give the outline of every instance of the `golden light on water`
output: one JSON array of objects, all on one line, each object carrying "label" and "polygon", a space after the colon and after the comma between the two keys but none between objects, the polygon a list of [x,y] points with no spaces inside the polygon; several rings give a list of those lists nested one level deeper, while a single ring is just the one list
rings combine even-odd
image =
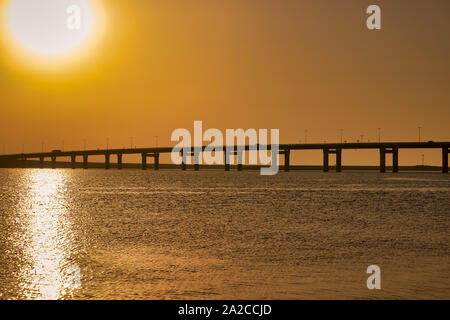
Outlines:
[{"label": "golden light on water", "polygon": [[20,244],[23,248],[25,261],[19,273],[21,280],[21,290],[28,299],[61,299],[75,291],[78,287],[78,266],[73,264],[70,259],[75,243],[72,236],[71,222],[67,215],[67,204],[65,198],[65,184],[69,174],[67,171],[35,170],[25,171],[27,182],[29,186],[26,198],[25,209],[22,213],[25,222]]}]

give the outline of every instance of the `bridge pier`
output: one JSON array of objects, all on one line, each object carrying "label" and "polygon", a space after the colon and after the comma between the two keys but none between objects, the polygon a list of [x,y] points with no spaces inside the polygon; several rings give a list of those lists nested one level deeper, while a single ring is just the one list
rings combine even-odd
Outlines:
[{"label": "bridge pier", "polygon": [[386,149],[383,147],[379,149],[380,155],[380,172],[382,173],[386,172]]},{"label": "bridge pier", "polygon": [[398,147],[394,147],[392,148],[393,160],[393,165],[392,170],[395,174],[396,173],[399,171],[398,158]]},{"label": "bridge pier", "polygon": [[84,169],[88,169],[88,156],[89,155],[85,154],[83,156],[83,167]]},{"label": "bridge pier", "polygon": [[328,148],[324,148],[323,151],[323,170],[324,172],[328,172],[329,170],[329,150]]},{"label": "bridge pier", "polygon": [[106,170],[110,169],[110,155],[111,154],[107,153],[105,155],[105,168]]},{"label": "bridge pier", "polygon": [[444,147],[443,149],[442,147],[442,173],[448,173],[448,157],[449,151],[448,147]]},{"label": "bridge pier", "polygon": [[223,151],[224,157],[224,170],[226,171],[230,171],[230,157],[229,153],[226,149],[225,147]]},{"label": "bridge pier", "polygon": [[399,164],[398,158],[399,160],[398,155],[399,151],[398,147],[393,147],[388,149],[384,147],[380,147],[380,172],[382,173],[386,172],[386,154],[392,154],[393,163],[392,166],[392,171],[393,173],[397,173],[399,171],[399,167],[398,162]]},{"label": "bridge pier", "polygon": [[187,167],[186,164],[187,160],[187,156],[184,151],[186,150],[182,149],[180,152],[182,159],[181,165],[181,169],[182,171],[186,171]]},{"label": "bridge pier", "polygon": [[243,171],[243,161],[245,149],[241,148],[240,149],[237,145],[236,151],[234,153],[237,159],[237,171]]},{"label": "bridge pier", "polygon": [[194,146],[194,151],[191,155],[191,158],[193,155],[194,159],[194,171],[199,171],[199,151],[195,150],[197,148],[195,147]]},{"label": "bridge pier", "polygon": [[55,169],[56,167],[56,158],[57,157],[53,156],[51,158],[51,163],[52,169]]},{"label": "bridge pier", "polygon": [[194,171],[199,171],[200,166],[199,165],[199,156],[201,151],[201,147],[195,146],[194,145],[193,152],[189,155],[194,158]]},{"label": "bridge pier", "polygon": [[74,155],[71,155],[71,168],[74,169],[76,168],[76,155],[72,154]]},{"label": "bridge pier", "polygon": [[21,159],[21,166],[22,168],[26,168],[26,159],[27,158],[23,157]]},{"label": "bridge pier", "polygon": [[329,155],[331,154],[335,154],[336,156],[336,172],[341,172],[342,170],[342,148],[328,149],[330,148],[324,148],[323,151],[323,171],[328,173],[329,169]]},{"label": "bridge pier", "polygon": [[141,155],[142,159],[142,170],[146,170],[147,168],[147,155],[146,153],[142,153]]},{"label": "bridge pier", "polygon": [[284,170],[285,172],[289,172],[290,170],[290,149],[286,149],[283,151],[284,157]]},{"label": "bridge pier", "polygon": [[159,152],[155,152],[154,157],[154,170],[159,170]]},{"label": "bridge pier", "polygon": [[44,157],[40,157],[40,168],[43,169],[44,167],[44,160],[45,158]]},{"label": "bridge pier", "polygon": [[120,171],[122,168],[122,154],[117,154],[117,167]]},{"label": "bridge pier", "polygon": [[342,172],[342,148],[337,148],[336,151],[336,172]]}]

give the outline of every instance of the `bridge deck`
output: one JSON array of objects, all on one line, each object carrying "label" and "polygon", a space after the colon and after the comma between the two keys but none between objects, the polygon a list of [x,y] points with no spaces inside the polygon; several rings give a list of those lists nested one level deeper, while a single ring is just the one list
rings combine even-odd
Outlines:
[{"label": "bridge deck", "polygon": [[[41,153],[29,153],[5,155],[0,155],[0,166],[26,166],[24,160],[36,158],[40,160],[42,169],[44,166],[44,158],[51,158],[53,168],[56,168],[56,159],[63,157],[71,157],[72,168],[76,169],[76,157],[83,156],[83,168],[88,169],[88,156],[102,155],[105,156],[105,169],[111,169],[110,155],[117,155],[118,168],[122,170],[122,156],[126,154],[140,154],[142,157],[142,169],[147,169],[147,157],[154,157],[154,169],[159,170],[159,157],[161,153],[183,152],[184,157],[181,166],[182,170],[186,170],[187,157],[194,157],[198,151],[209,152],[209,151],[226,150],[224,165],[226,171],[230,171],[230,155],[239,155],[240,151],[259,150],[270,150],[273,148],[269,145],[263,145],[225,146],[204,146],[183,150],[183,147],[142,148],[89,150],[45,152]],[[442,173],[448,173],[448,158],[450,142],[428,142],[394,142],[372,143],[348,143],[298,144],[279,144],[277,153],[284,156],[284,170],[289,172],[290,164],[290,155],[292,150],[323,150],[323,171],[329,171],[329,154],[336,154],[336,164],[335,168],[337,172],[342,172],[342,150],[347,149],[378,149],[380,154],[379,164],[380,172],[386,172],[386,154],[389,153],[393,155],[392,160],[392,172],[398,172],[399,166],[399,149],[442,149]],[[199,164],[197,161],[194,165],[194,170],[199,170]],[[237,169],[241,172],[243,163],[238,163]]]},{"label": "bridge deck", "polygon": [[[329,143],[307,144],[279,144],[279,150],[308,150],[339,149],[378,149],[385,148],[414,149],[433,149],[450,148],[450,142],[385,142],[381,143]],[[153,147],[151,148],[136,148],[114,149],[80,150],[56,152],[23,153],[19,154],[0,155],[0,159],[14,159],[50,157],[69,157],[73,155],[78,156],[88,155],[125,154],[159,153],[169,153],[174,152],[174,147]],[[253,148],[264,147],[263,145],[249,146],[250,145],[240,146],[247,151]],[[271,149],[270,144],[265,147],[269,150]],[[238,147],[234,145],[233,149],[237,151]],[[227,146],[225,145],[221,147],[225,150]],[[203,151],[208,146],[202,146]]]}]

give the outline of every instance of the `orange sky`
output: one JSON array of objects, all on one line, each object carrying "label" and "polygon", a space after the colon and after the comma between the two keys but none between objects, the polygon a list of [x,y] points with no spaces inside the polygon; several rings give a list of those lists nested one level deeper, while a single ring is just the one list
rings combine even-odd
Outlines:
[{"label": "orange sky", "polygon": [[[39,151],[44,140],[46,149],[60,148],[63,139],[66,150],[83,148],[83,139],[87,140],[88,148],[104,148],[108,137],[111,147],[129,146],[131,136],[138,147],[153,146],[157,134],[160,146],[173,145],[170,141],[171,132],[177,128],[192,128],[194,120],[203,120],[204,128],[280,128],[280,143],[304,143],[304,130],[308,129],[308,142],[334,142],[340,140],[340,128],[344,129],[344,140],[355,141],[363,134],[365,140],[377,141],[379,126],[384,141],[418,141],[418,125],[422,126],[422,140],[450,141],[450,40],[449,0],[398,0],[392,1],[360,0],[330,1],[269,0],[187,1],[181,0],[149,1],[135,0],[117,1],[93,1],[102,8],[106,19],[104,30],[88,53],[71,59],[58,67],[25,58],[17,54],[15,46],[4,37],[0,43],[0,142],[8,153],[21,152],[24,143],[26,152]],[[417,164],[420,155],[425,152],[427,164],[440,164],[440,151],[401,151],[400,164]],[[365,25],[365,10],[369,4],[379,4],[382,9],[382,31],[369,31]],[[360,151],[343,158],[344,164],[377,164],[377,153]],[[320,163],[320,154],[302,152],[302,163]]]}]

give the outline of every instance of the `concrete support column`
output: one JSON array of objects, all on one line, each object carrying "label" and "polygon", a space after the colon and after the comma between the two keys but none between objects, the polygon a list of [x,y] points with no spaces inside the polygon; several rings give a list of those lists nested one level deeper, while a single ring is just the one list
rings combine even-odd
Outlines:
[{"label": "concrete support column", "polygon": [[393,160],[393,167],[392,169],[394,173],[397,173],[399,171],[398,158],[398,147],[394,147],[392,150]]},{"label": "concrete support column", "polygon": [[194,166],[194,170],[197,171],[199,170],[199,155],[200,157],[201,148],[194,146],[192,155],[193,157]]},{"label": "concrete support column", "polygon": [[288,172],[290,169],[290,149],[285,149],[284,152],[284,162],[285,160],[284,167],[284,171]]},{"label": "concrete support column", "polygon": [[444,147],[443,149],[442,147],[442,172],[444,173],[448,173],[448,155],[449,151],[448,147]]},{"label": "concrete support column", "polygon": [[71,168],[74,169],[76,168],[76,155],[71,155]]},{"label": "concrete support column", "polygon": [[141,155],[142,159],[142,170],[146,170],[147,168],[147,155],[146,153],[142,153]]},{"label": "concrete support column", "polygon": [[243,161],[245,149],[239,146],[237,146],[236,149],[237,167],[237,171],[242,171],[243,169]]},{"label": "concrete support column", "polygon": [[51,163],[52,169],[55,169],[56,167],[56,158],[57,157],[53,156],[51,158]]},{"label": "concrete support column", "polygon": [[122,154],[117,154],[117,167],[120,171],[121,170],[123,166],[122,163]]},{"label": "concrete support column", "polygon": [[44,168],[44,160],[45,158],[44,157],[40,157],[40,167],[41,169]]},{"label": "concrete support column", "polygon": [[88,156],[89,155],[85,154],[83,156],[83,167],[84,169],[88,169]]},{"label": "concrete support column", "polygon": [[342,172],[342,148],[337,148],[336,151],[336,172]]},{"label": "concrete support column", "polygon": [[181,152],[182,160],[181,166],[181,170],[185,171],[187,169],[186,164],[187,160],[187,156],[184,151],[185,151],[184,148]]},{"label": "concrete support column", "polygon": [[110,169],[110,155],[111,154],[107,153],[105,155],[105,168],[106,170]]},{"label": "concrete support column", "polygon": [[328,172],[329,170],[329,150],[326,148],[324,148],[323,151],[323,170],[324,172]]},{"label": "concrete support column", "polygon": [[159,154],[160,153],[156,152],[154,158],[154,170],[159,170]]},{"label": "concrete support column", "polygon": [[386,172],[386,149],[383,147],[381,147],[380,150],[380,172],[382,173]]},{"label": "concrete support column", "polygon": [[[194,153],[192,155],[194,163],[194,169],[195,171],[199,171],[199,153],[197,151],[194,151]],[[195,148],[193,149],[195,150]]]},{"label": "concrete support column", "polygon": [[230,171],[230,156],[225,147],[224,154],[224,167],[225,171]]}]

